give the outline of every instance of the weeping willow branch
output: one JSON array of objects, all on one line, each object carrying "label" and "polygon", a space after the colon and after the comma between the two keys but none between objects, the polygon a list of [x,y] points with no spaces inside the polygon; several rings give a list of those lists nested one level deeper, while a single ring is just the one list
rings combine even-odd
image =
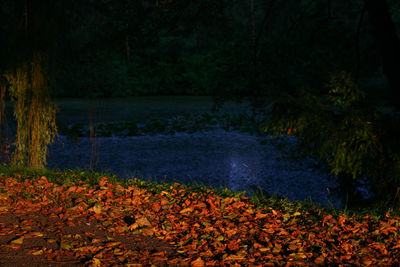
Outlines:
[{"label": "weeping willow branch", "polygon": [[[0,141],[3,141],[3,138],[7,136],[7,132],[6,134],[7,128],[6,107],[6,101],[5,99],[7,86],[0,75]],[[5,132],[3,132],[3,125],[5,129]]]},{"label": "weeping willow branch", "polygon": [[11,165],[15,167],[24,166],[30,167],[36,169],[41,169],[46,165],[47,147],[53,140],[57,132],[55,121],[56,108],[52,105],[48,88],[45,63],[46,61],[44,56],[40,54],[35,54],[30,62],[25,63],[15,70],[6,74],[10,87],[10,95],[15,104],[14,115],[17,122],[17,128],[16,147],[11,159]]},{"label": "weeping willow branch", "polygon": [[8,159],[9,152],[9,148],[10,146],[8,142],[8,129],[6,109],[6,88],[7,90],[6,82],[3,76],[0,76],[0,160]]}]

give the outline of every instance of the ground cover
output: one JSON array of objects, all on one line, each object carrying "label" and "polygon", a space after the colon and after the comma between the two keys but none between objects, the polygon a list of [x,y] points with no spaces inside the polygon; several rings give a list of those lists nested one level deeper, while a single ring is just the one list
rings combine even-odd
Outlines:
[{"label": "ground cover", "polygon": [[119,182],[115,177],[81,172],[26,172],[2,168],[0,178],[0,265],[15,266],[26,264],[30,266],[57,265],[72,266],[76,265],[95,266],[121,265],[134,266],[169,266],[174,265],[193,266],[246,265],[250,266],[287,265],[291,266],[314,265],[394,265],[400,263],[400,217],[387,213],[381,217],[366,213],[349,214],[344,211],[322,209],[302,203],[291,203],[281,199],[251,199],[230,191],[219,192],[205,188],[192,188],[175,183],[169,184],[157,184],[136,180]]}]

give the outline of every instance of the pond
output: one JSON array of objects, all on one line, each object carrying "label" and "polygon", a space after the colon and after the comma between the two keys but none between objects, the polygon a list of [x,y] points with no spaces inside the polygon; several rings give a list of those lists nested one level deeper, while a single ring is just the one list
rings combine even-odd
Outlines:
[{"label": "pond", "polygon": [[[227,188],[232,190],[252,192],[256,188],[260,188],[268,194],[287,197],[291,200],[309,200],[327,206],[342,207],[342,201],[329,193],[329,189],[336,186],[335,178],[325,171],[317,167],[316,163],[309,158],[294,159],[291,152],[295,151],[297,144],[295,137],[284,137],[277,139],[266,136],[259,136],[236,131],[228,131],[221,129],[208,129],[191,133],[179,132],[172,134],[159,134],[136,136],[116,136],[92,138],[87,137],[71,138],[61,135],[49,149],[48,164],[50,168],[70,169],[75,168],[88,168],[115,173],[124,178],[134,177],[154,181],[176,181],[187,184],[194,182],[219,188]],[[67,125],[78,123],[88,126],[91,119],[94,123],[127,120],[144,121],[153,118],[167,118],[186,113],[202,113],[211,111],[213,104],[211,97],[142,97],[123,99],[86,100],[80,99],[64,99],[56,101],[59,107],[58,122]],[[236,113],[249,112],[249,108],[244,104],[227,103],[219,112]]]}]

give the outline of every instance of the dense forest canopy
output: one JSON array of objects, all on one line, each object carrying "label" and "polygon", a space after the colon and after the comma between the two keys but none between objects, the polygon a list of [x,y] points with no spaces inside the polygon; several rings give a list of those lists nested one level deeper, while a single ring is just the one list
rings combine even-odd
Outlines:
[{"label": "dense forest canopy", "polygon": [[[276,0],[220,1],[129,1],[125,0],[113,1],[44,1],[23,0],[17,1],[3,1],[1,7],[2,37],[2,70],[22,61],[34,50],[45,50],[50,53],[51,87],[56,96],[74,96],[97,97],[164,94],[217,95],[261,95],[284,91],[291,92],[303,88],[320,92],[331,74],[343,70],[353,74],[365,91],[375,99],[377,95],[384,97],[383,88],[387,87],[381,51],[388,51],[381,47],[382,36],[375,37],[374,32],[383,32],[373,25],[379,24],[379,14],[370,14],[369,9],[374,10],[374,1],[353,0],[349,1]],[[400,4],[396,1],[388,1],[388,11],[398,34],[400,23]]]}]

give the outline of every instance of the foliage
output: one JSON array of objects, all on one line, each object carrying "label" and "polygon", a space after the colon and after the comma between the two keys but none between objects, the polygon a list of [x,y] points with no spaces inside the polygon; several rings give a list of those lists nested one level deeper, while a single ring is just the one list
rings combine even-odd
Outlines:
[{"label": "foliage", "polygon": [[[290,204],[275,208],[254,205],[245,197],[222,197],[209,192],[196,192],[177,183],[154,190],[144,189],[137,180],[122,185],[117,182],[111,183],[107,177],[102,177],[97,184],[91,185],[84,180],[75,180],[71,184],[52,183],[45,175],[26,180],[21,174],[15,177],[0,176],[0,216],[8,218],[0,230],[4,234],[14,236],[0,240],[0,247],[14,253],[21,253],[25,245],[34,239],[40,244],[22,253],[22,257],[29,253],[46,262],[58,262],[66,258],[71,262],[96,265],[156,264],[205,266],[206,262],[215,265],[253,264],[262,265],[269,263],[280,265],[287,263],[313,265],[395,265],[399,263],[398,243],[399,235],[399,218],[388,213],[382,217],[375,218],[369,215],[360,218],[348,216],[342,213],[334,215],[315,208],[302,209]],[[133,237],[146,245],[138,251],[132,247],[136,242],[132,242]],[[42,223],[49,220],[56,221],[56,227]],[[145,244],[157,239],[159,243]],[[161,251],[155,249],[163,244]],[[16,218],[20,223],[14,224]],[[65,174],[57,174],[65,178]],[[13,217],[7,217],[11,212]]]},{"label": "foliage", "polygon": [[52,81],[52,85],[54,88],[53,93],[57,96],[61,95],[79,97],[108,97],[134,95],[133,88],[134,84],[133,80],[129,76],[129,68],[126,63],[125,59],[121,58],[117,55],[113,55],[112,51],[107,52],[94,51],[90,52],[91,56],[84,64],[77,62],[73,62],[63,67],[57,68],[54,72],[54,76]]},{"label": "foliage", "polygon": [[[251,97],[255,100],[280,91],[293,92],[302,86],[319,91],[326,78],[326,74],[339,69],[353,70],[356,56],[354,34],[362,9],[363,0],[339,1],[276,1],[272,0],[232,1],[134,1],[121,0],[115,1],[45,1],[39,5],[33,5],[33,1],[21,1],[5,0],[0,9],[1,34],[9,37],[0,39],[2,59],[0,73],[23,62],[36,50],[50,52],[51,88],[57,96],[97,97],[166,94],[218,95],[221,99]],[[360,80],[367,80],[376,73],[381,64],[371,33],[371,25],[364,20],[360,24],[359,52]],[[394,22],[399,25],[399,5],[394,1],[389,1]],[[21,26],[25,6],[32,21],[26,29]]]},{"label": "foliage", "polygon": [[356,194],[356,186],[366,183],[371,191],[379,198],[389,200],[394,198],[396,193],[396,187],[400,185],[400,173],[398,169],[400,151],[395,145],[394,136],[384,132],[388,129],[388,123],[382,123],[382,116],[364,103],[364,96],[348,74],[343,72],[332,76],[328,84],[329,94],[320,98],[305,91],[299,98],[291,98],[287,101],[278,102],[274,105],[270,120],[265,128],[268,132],[276,134],[296,134],[300,139],[303,149],[329,164],[332,173],[338,175],[341,181],[341,189],[352,195]]},{"label": "foliage", "polygon": [[10,84],[9,91],[13,101],[15,102],[14,115],[17,122],[17,129],[16,148],[12,156],[12,166],[29,166],[33,168],[43,168],[46,163],[47,146],[51,143],[56,133],[55,116],[55,110],[50,101],[47,84],[45,68],[45,60],[41,54],[36,54],[30,62],[25,63],[13,71],[9,71],[5,76]]},{"label": "foliage", "polygon": [[6,141],[7,137],[7,121],[6,106],[7,88],[6,83],[7,85],[6,80],[4,77],[0,76],[0,139],[1,145],[0,149],[3,149],[3,142]]}]

